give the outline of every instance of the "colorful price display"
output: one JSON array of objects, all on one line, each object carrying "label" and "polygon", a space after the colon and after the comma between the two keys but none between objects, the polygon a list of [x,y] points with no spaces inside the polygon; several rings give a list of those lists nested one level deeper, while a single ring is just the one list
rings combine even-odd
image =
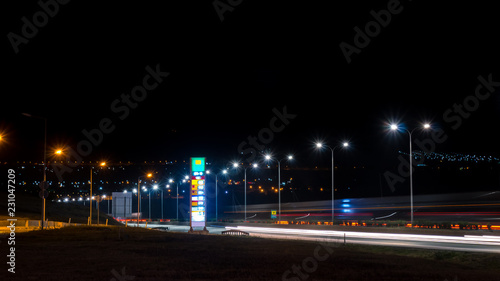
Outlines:
[{"label": "colorful price display", "polygon": [[206,211],[205,180],[205,157],[192,157],[191,160],[191,169],[190,173],[191,183],[191,192],[190,196],[191,208],[191,216],[190,223],[191,227],[205,227],[206,217]]}]

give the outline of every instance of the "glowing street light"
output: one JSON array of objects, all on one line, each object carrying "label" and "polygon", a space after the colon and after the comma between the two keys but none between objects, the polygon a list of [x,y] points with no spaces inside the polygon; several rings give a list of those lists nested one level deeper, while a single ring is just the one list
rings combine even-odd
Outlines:
[{"label": "glowing street light", "polygon": [[265,155],[265,159],[269,161],[270,160],[276,161],[278,164],[278,189],[279,205],[278,220],[281,221],[281,186],[280,171],[280,167],[281,161],[286,160],[292,160],[293,158],[293,156],[292,155],[288,155],[288,156],[280,160],[277,159],[272,157],[270,154],[266,154],[268,155]]},{"label": "glowing street light", "polygon": [[[178,206],[179,198],[179,190],[178,192],[179,183],[180,182],[176,181],[176,216],[177,222],[179,219],[179,215],[178,217],[179,209],[179,204]],[[188,181],[189,180],[189,176],[187,175],[185,175],[181,182],[184,183]],[[167,181],[170,183],[174,183],[174,178],[173,180],[172,178]]]},{"label": "glowing street light", "polygon": [[[247,170],[249,167],[256,168],[259,166],[255,163],[252,164],[245,167],[244,168],[244,221],[246,221],[247,217],[247,204],[246,200],[247,190]],[[239,164],[235,162],[234,164],[233,162],[233,168],[238,168],[239,166]]]},{"label": "glowing street light", "polygon": [[[324,143],[318,142],[317,141],[316,146],[319,149],[323,147],[326,147],[330,149],[331,150],[332,158],[332,181],[331,185],[332,191],[331,207],[332,211],[332,226],[334,223],[334,190],[335,192],[334,183],[334,150],[340,146],[336,146],[332,148],[329,146],[322,144]],[[346,148],[347,147],[349,146],[349,143],[345,141],[345,142],[342,143],[342,147]]]},{"label": "glowing street light", "polygon": [[141,190],[140,185],[141,181],[140,179],[144,177],[146,177],[150,178],[154,175],[151,173],[149,173],[145,176],[139,176],[138,179],[138,184],[137,188],[138,194],[138,198],[137,221],[137,227],[139,227],[139,220],[140,208],[141,194],[140,196]]},{"label": "glowing street light", "polygon": [[[23,113],[21,114],[29,118],[31,118],[40,119],[44,121],[44,139],[43,170],[43,185],[45,188],[46,184],[46,173],[47,167],[46,163],[47,151],[47,118],[43,117],[36,116],[28,113]],[[42,223],[41,228],[43,231],[45,219],[45,217],[46,201],[45,196],[42,198],[42,202],[43,206],[41,217],[42,217]]]},{"label": "glowing street light", "polygon": [[[216,198],[215,207],[215,211],[216,223],[218,220],[218,177],[220,174],[221,173],[224,175],[228,174],[227,173],[227,169],[223,169],[220,173],[215,173],[215,194]],[[211,174],[211,172],[212,171],[208,170],[206,172],[207,175]]]},{"label": "glowing street light", "polygon": [[[427,130],[431,129],[431,125],[428,123],[423,123],[421,127],[417,127],[410,131],[408,129],[404,128],[403,129],[408,133],[409,137],[409,159],[410,181],[410,196],[411,218],[411,222],[412,228],[414,224],[413,221],[414,216],[413,205],[413,168],[412,161],[413,157],[412,146],[412,133],[417,129]],[[394,123],[390,125],[390,129],[393,131],[398,131],[399,129],[399,125]]]},{"label": "glowing street light", "polygon": [[149,196],[149,205],[148,203],[149,210],[149,214],[148,212],[149,217],[149,221],[151,221],[151,190],[157,190],[158,189],[158,185],[156,184],[154,184],[152,189],[149,189],[148,198]]},{"label": "glowing street light", "polygon": [[[92,192],[93,186],[93,182],[92,178],[93,174],[93,166],[91,166],[90,171],[90,204],[89,221],[89,225],[92,225],[92,201],[94,198],[92,194],[93,194],[93,190]],[[106,162],[101,162],[99,165],[102,167],[106,165]],[[98,219],[99,221],[99,216]],[[98,202],[97,204],[99,204]]]}]

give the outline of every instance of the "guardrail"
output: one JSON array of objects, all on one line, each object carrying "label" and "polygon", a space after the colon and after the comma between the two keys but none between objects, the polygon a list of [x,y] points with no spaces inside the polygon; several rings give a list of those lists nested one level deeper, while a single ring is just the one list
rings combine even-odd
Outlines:
[{"label": "guardrail", "polygon": [[[42,220],[18,220],[13,222],[15,226],[15,232],[25,232],[29,231],[38,230],[42,228]],[[50,221],[45,221],[43,225],[44,229],[56,229],[69,226],[74,226],[81,225],[83,224],[77,223],[64,222]],[[0,233],[6,232],[10,232],[10,228],[7,228],[7,226],[10,226],[12,222],[10,221],[0,221]]]},{"label": "guardrail", "polygon": [[222,231],[221,233],[224,235],[228,235],[245,236],[249,236],[249,234],[250,233],[246,232],[240,230],[230,229],[231,230]]}]

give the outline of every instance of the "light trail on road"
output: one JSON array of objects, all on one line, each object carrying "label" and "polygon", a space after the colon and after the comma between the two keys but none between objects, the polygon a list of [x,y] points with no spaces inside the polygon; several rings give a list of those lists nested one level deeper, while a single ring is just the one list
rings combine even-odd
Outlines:
[{"label": "light trail on road", "polygon": [[457,236],[434,235],[402,234],[367,232],[339,231],[281,228],[251,227],[241,226],[235,227],[226,227],[226,229],[234,229],[248,232],[252,236],[305,240],[312,240],[338,242],[344,240],[344,235],[349,243],[394,246],[452,250],[461,251],[470,251],[481,252],[500,253],[500,236],[477,236],[473,235]]}]

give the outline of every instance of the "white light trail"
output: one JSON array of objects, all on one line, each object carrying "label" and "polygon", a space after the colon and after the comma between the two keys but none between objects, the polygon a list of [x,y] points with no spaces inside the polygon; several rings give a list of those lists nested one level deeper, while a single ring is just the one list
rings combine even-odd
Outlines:
[{"label": "white light trail", "polygon": [[282,235],[311,236],[318,236],[322,238],[328,237],[335,238],[343,238],[345,236],[350,239],[357,238],[362,239],[385,240],[396,240],[410,242],[421,242],[444,243],[465,244],[472,245],[495,246],[499,247],[497,250],[491,250],[500,253],[500,236],[476,236],[472,235],[458,236],[432,235],[404,234],[383,233],[367,232],[337,231],[319,230],[301,229],[279,228],[251,227],[241,226],[236,227],[226,227],[226,229],[236,229],[247,232],[256,233]]}]

